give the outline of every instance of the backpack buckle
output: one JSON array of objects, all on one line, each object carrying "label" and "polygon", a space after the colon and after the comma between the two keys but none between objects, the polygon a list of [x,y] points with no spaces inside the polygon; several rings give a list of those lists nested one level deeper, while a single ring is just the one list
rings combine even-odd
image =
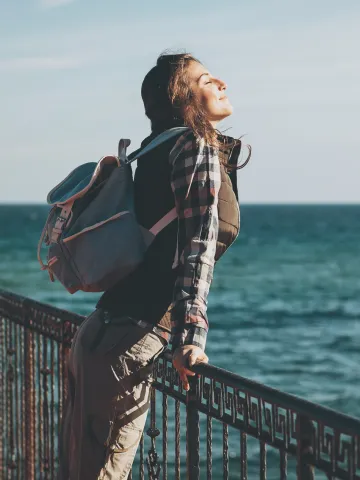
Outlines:
[{"label": "backpack buckle", "polygon": [[59,216],[57,218],[54,226],[51,232],[51,242],[53,243],[57,243],[62,232],[69,218],[70,216],[71,218],[72,208],[73,202],[71,203],[63,206]]}]

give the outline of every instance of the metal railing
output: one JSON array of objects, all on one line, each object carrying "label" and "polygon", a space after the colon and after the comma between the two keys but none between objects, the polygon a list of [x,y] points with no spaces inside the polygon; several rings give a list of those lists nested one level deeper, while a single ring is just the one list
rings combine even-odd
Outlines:
[{"label": "metal railing", "polygon": [[[171,354],[166,353],[155,363],[150,413],[133,468],[130,479],[225,479],[311,479],[315,477],[333,479],[360,479],[360,420],[265,386],[211,365],[203,365],[192,368],[198,374],[190,379],[191,389],[186,394],[171,363]],[[58,461],[58,433],[66,392],[66,357],[73,335],[84,317],[0,290],[0,478],[5,480],[55,480]]]}]

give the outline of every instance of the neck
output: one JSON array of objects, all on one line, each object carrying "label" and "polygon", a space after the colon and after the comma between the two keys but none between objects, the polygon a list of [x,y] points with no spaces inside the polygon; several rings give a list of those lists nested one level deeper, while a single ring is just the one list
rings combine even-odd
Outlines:
[{"label": "neck", "polygon": [[209,121],[209,122],[212,126],[215,130],[216,129],[219,122],[218,120],[213,120],[215,121]]}]

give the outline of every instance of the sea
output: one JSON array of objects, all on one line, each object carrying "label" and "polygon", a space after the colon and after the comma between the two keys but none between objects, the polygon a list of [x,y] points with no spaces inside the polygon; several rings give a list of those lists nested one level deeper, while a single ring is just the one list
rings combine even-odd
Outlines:
[{"label": "sea", "polygon": [[[216,266],[214,278],[208,299],[208,314],[210,326],[206,350],[210,363],[261,383],[360,418],[360,205],[241,205],[241,231],[236,241]],[[50,283],[46,272],[41,271],[36,256],[37,243],[49,208],[41,205],[1,205],[0,210],[0,288],[21,294],[45,303],[85,315],[92,311],[99,295],[86,293],[68,294],[60,283]],[[220,429],[215,429],[213,442],[214,450],[214,479],[222,478],[222,435]],[[258,478],[255,462],[259,455],[258,446],[249,450],[249,478]],[[229,452],[231,463],[239,465],[239,441]],[[267,478],[280,478],[274,466]]]}]

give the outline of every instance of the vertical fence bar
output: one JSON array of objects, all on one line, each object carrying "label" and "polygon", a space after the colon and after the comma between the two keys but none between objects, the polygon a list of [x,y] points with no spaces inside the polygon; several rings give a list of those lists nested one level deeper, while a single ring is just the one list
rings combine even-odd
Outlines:
[{"label": "vertical fence bar", "polygon": [[15,453],[15,458],[17,474],[17,478],[21,478],[21,458],[22,454],[21,447],[21,437],[22,429],[20,413],[20,407],[21,403],[19,395],[19,383],[21,380],[21,370],[19,367],[20,350],[19,339],[19,331],[20,329],[18,325],[14,323],[14,337],[13,341],[14,349],[14,385],[15,389],[14,396],[14,423]]},{"label": "vertical fence bar", "polygon": [[2,365],[1,372],[1,393],[0,391],[1,399],[1,439],[0,441],[2,446],[1,451],[1,462],[0,466],[2,474],[1,478],[5,478],[6,472],[6,467],[7,453],[8,443],[7,420],[7,364],[6,341],[6,331],[8,322],[5,318],[2,325],[1,354]]},{"label": "vertical fence bar", "polygon": [[61,360],[62,374],[62,389],[61,394],[62,398],[61,405],[62,409],[61,410],[61,417],[66,404],[68,385],[68,378],[67,363],[69,352],[69,348],[64,344],[62,344],[61,355],[60,362]]},{"label": "vertical fence bar", "polygon": [[[58,401],[58,405],[57,414],[58,430],[61,430],[62,406],[62,391],[63,381],[62,360],[62,356],[63,348],[60,342],[57,346],[57,384],[58,396],[57,394]],[[58,467],[60,463],[61,449],[61,440],[59,440],[57,445],[57,449]]]},{"label": "vertical fence bar", "polygon": [[0,474],[2,479],[5,473],[4,468],[4,455],[5,441],[4,435],[5,407],[6,403],[4,398],[5,392],[5,371],[4,338],[4,329],[6,320],[2,317],[0,317],[0,366],[1,364],[0,373]]},{"label": "vertical fence bar", "polygon": [[297,448],[297,476],[298,480],[315,480],[314,469],[309,463],[309,459],[313,453],[313,449],[315,444],[315,431],[313,423],[308,418],[301,415],[297,415],[296,422]]},{"label": "vertical fence bar", "polygon": [[287,480],[287,454],[285,451],[281,450],[280,451],[280,480]]},{"label": "vertical fence bar", "polygon": [[37,376],[36,374],[36,390],[37,404],[36,402],[37,410],[37,437],[38,441],[37,446],[37,465],[36,465],[38,472],[36,475],[40,475],[40,478],[43,478],[43,474],[44,470],[43,465],[43,461],[44,457],[43,452],[44,445],[43,424],[43,406],[42,383],[42,376],[41,372],[42,368],[42,336],[37,332],[36,337],[37,362],[36,367]]},{"label": "vertical fence bar", "polygon": [[210,415],[208,413],[207,418],[207,480],[212,480],[212,419]]},{"label": "vertical fence bar", "polygon": [[23,445],[22,449],[23,453],[23,475],[25,479],[26,477],[26,441],[27,441],[26,437],[27,423],[29,420],[26,416],[26,405],[27,401],[26,392],[26,355],[25,332],[25,326],[23,326],[21,330],[22,357],[21,367],[22,371],[22,385],[21,392],[22,398],[21,409],[22,415],[23,433],[24,431],[23,440]]},{"label": "vertical fence bar", "polygon": [[16,463],[16,443],[15,420],[14,422],[15,412],[14,408],[15,404],[15,384],[14,361],[14,323],[10,322],[9,325],[7,350],[8,362],[7,378],[8,388],[8,398],[9,404],[8,408],[9,436],[9,449],[7,466],[9,478],[13,478],[16,473],[17,464]]},{"label": "vertical fence bar", "polygon": [[24,333],[25,355],[25,395],[26,399],[25,404],[25,433],[26,431],[25,440],[25,476],[26,480],[35,480],[35,451],[34,447],[35,441],[35,429],[34,425],[35,417],[34,389],[33,385],[34,379],[34,353],[33,334],[28,326],[29,319],[26,311],[24,311],[24,326],[25,324]]},{"label": "vertical fence bar", "polygon": [[49,393],[48,383],[50,371],[48,365],[48,340],[43,337],[42,354],[43,359],[43,363],[41,367],[42,380],[43,398],[42,412],[43,422],[43,440],[44,446],[43,450],[44,480],[49,480],[50,464],[49,432],[50,432],[49,426],[50,422],[49,417],[49,401],[48,397]]},{"label": "vertical fence bar", "polygon": [[2,369],[1,367],[2,383],[1,397],[2,399],[1,424],[2,436],[1,440],[2,444],[2,453],[1,451],[2,461],[0,466],[2,473],[2,477],[0,478],[5,478],[6,472],[7,446],[8,445],[7,438],[7,425],[6,421],[7,413],[7,373],[6,375],[7,367],[6,342],[6,337],[7,319],[4,319],[3,325],[2,338]]},{"label": "vertical fence bar", "polygon": [[150,408],[151,412],[150,423],[150,427],[147,431],[147,435],[151,437],[151,447],[148,453],[147,462],[149,477],[152,480],[157,480],[159,479],[161,467],[158,461],[158,455],[156,451],[156,437],[161,433],[156,427],[156,390],[152,388],[150,393],[151,399],[151,406]]},{"label": "vertical fence bar", "polygon": [[23,401],[24,397],[23,392],[24,378],[23,374],[24,366],[24,358],[23,331],[22,326],[16,325],[16,358],[15,365],[16,363],[16,412],[17,436],[18,460],[18,472],[19,478],[25,478],[24,467],[24,458],[25,420],[23,417],[24,410],[23,409]]},{"label": "vertical fence bar", "polygon": [[175,480],[180,480],[180,402],[179,400],[175,400]]},{"label": "vertical fence bar", "polygon": [[200,476],[199,458],[200,440],[199,413],[196,404],[198,381],[198,376],[189,377],[190,389],[187,394],[186,417],[186,440],[187,462],[187,477],[191,480],[199,480]]},{"label": "vertical fence bar", "polygon": [[[62,419],[67,403],[67,398],[69,385],[68,366],[68,362],[70,351],[70,349],[67,337],[68,333],[64,333],[63,342],[61,345],[61,349],[59,359],[59,364],[61,364],[61,377],[62,375],[61,384],[62,389],[60,393],[61,401],[61,405],[60,418]],[[67,324],[69,322],[63,322],[63,325]]]},{"label": "vertical fence bar", "polygon": [[240,464],[241,480],[247,480],[247,436],[245,432],[241,431],[240,434]]},{"label": "vertical fence bar", "polygon": [[163,474],[162,476],[163,480],[167,480],[167,457],[168,451],[167,453],[168,431],[168,403],[167,396],[164,392],[163,395],[162,409],[163,421],[163,426],[162,424],[163,429],[162,433],[163,437]]},{"label": "vertical fence bar", "polygon": [[261,441],[260,442],[260,480],[266,480],[266,446],[265,442]]},{"label": "vertical fence bar", "polygon": [[8,342],[9,330],[10,326],[10,322],[7,321],[5,324],[4,337],[4,372],[5,376],[4,383],[4,388],[5,392],[4,399],[5,404],[4,415],[5,444],[4,457],[4,479],[8,478],[9,471],[8,466],[10,451],[10,434],[11,436],[9,421],[9,382],[8,378],[9,372]]},{"label": "vertical fence bar", "polygon": [[[280,449],[280,480],[287,480],[287,452],[284,450]],[[290,410],[286,408],[286,418],[284,434],[285,438],[285,448],[288,448],[289,446],[290,439],[291,435],[291,419]]]},{"label": "vertical fence bar", "polygon": [[5,474],[5,468],[4,464],[5,456],[5,430],[4,426],[5,420],[6,393],[5,388],[5,367],[6,363],[5,348],[5,325],[6,319],[0,316],[0,360],[1,364],[0,373],[0,473],[1,477],[0,478],[4,478]]},{"label": "vertical fence bar", "polygon": [[228,480],[229,478],[229,457],[228,438],[228,434],[229,436],[228,429],[228,425],[224,423],[223,426],[223,478],[224,480]]},{"label": "vertical fence bar", "polygon": [[51,401],[50,408],[51,416],[50,420],[51,424],[50,431],[50,440],[51,444],[50,459],[50,477],[55,478],[56,471],[55,466],[55,439],[56,437],[55,418],[55,372],[54,367],[55,363],[54,352],[54,342],[55,341],[51,340],[50,347],[51,348],[50,355],[50,370],[51,388],[50,386],[51,392]]},{"label": "vertical fence bar", "polygon": [[14,473],[17,467],[16,463],[15,444],[14,400],[14,385],[15,381],[14,366],[14,352],[15,354],[14,345],[14,330],[15,324],[11,321],[8,326],[7,345],[7,356],[8,360],[7,381],[8,397],[7,395],[8,407],[8,436],[9,446],[7,462],[8,478],[12,479]]}]

